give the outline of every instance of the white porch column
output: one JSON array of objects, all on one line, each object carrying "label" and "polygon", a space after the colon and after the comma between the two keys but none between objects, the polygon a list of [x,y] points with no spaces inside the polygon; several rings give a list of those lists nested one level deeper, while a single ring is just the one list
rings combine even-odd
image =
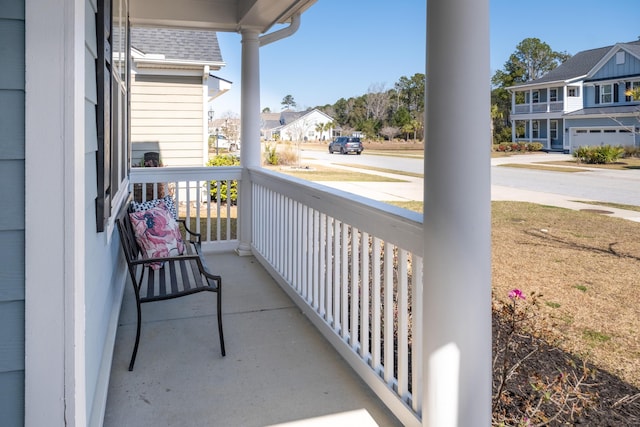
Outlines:
[{"label": "white porch column", "polygon": [[[490,117],[489,14],[489,0],[427,1],[427,66],[426,127],[424,195],[424,243],[425,247],[423,307],[424,377],[423,425],[434,427],[465,426],[490,426],[491,416],[491,229],[489,127]],[[469,72],[470,63],[474,71]]]},{"label": "white porch column", "polygon": [[[85,104],[85,48],[85,1],[69,0],[63,2],[26,0],[25,5],[25,270],[25,308],[24,423],[26,427],[52,425],[74,427],[87,425],[86,355],[85,256]],[[47,183],[54,191],[43,191],[43,174]],[[42,63],[47,63],[47,76],[42,73]]]},{"label": "white porch column", "polygon": [[251,255],[252,217],[252,198],[251,185],[247,168],[260,166],[260,83],[258,30],[242,30],[241,105],[241,163],[243,170],[242,180],[240,184],[239,217],[239,224],[240,232],[237,253],[242,256]]}]

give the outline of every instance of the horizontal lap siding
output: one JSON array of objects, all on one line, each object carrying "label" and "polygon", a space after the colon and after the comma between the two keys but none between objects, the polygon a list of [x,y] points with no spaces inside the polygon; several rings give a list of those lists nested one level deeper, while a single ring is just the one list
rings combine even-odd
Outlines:
[{"label": "horizontal lap siding", "polygon": [[11,1],[0,1],[0,55],[2,59],[0,69],[0,200],[4,200],[3,213],[0,217],[0,257],[2,264],[0,271],[0,411],[3,426],[22,426],[24,422],[24,377],[25,333],[24,289],[25,283],[24,261],[25,173],[25,39],[24,4],[23,0]]},{"label": "horizontal lap siding", "polygon": [[131,99],[131,136],[133,144],[133,163],[138,163],[146,152],[154,151],[159,152],[163,164],[167,166],[201,166],[204,140],[204,112],[202,79],[198,77],[160,76],[137,75],[133,76]]}]

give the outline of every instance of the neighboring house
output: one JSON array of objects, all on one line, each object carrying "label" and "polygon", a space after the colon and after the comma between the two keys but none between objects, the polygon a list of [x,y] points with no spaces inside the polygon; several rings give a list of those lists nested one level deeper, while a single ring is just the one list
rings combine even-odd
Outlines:
[{"label": "neighboring house", "polygon": [[141,162],[145,152],[159,152],[163,166],[204,166],[208,159],[208,102],[230,89],[231,83],[212,74],[211,71],[218,70],[225,64],[222,60],[216,33],[212,31],[141,27],[132,27],[131,32],[132,73],[131,86],[131,123],[132,161],[134,165]]},{"label": "neighboring house", "polygon": [[[297,112],[289,110],[285,110],[280,113],[261,113],[261,135],[266,140],[270,140],[277,139],[283,141],[322,141],[331,139],[333,135],[333,128],[324,128],[328,123],[334,123],[334,119],[326,114],[316,109]],[[323,129],[321,131],[318,125],[322,125]]]},{"label": "neighboring house", "polygon": [[579,52],[541,78],[508,88],[512,95],[512,107],[511,116],[513,141],[541,142],[545,150],[570,152],[581,146],[609,145],[640,146],[640,102],[624,94],[630,89],[640,87],[640,40]]}]

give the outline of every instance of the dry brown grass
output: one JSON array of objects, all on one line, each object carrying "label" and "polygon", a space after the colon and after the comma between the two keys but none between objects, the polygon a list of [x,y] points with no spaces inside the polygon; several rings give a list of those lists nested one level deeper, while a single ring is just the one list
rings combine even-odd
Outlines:
[{"label": "dry brown grass", "polygon": [[493,252],[493,290],[496,297],[504,300],[509,290],[519,288],[526,292],[542,293],[543,311],[551,321],[551,340],[562,349],[587,360],[636,386],[640,385],[640,285],[640,224],[625,220],[589,213],[519,202],[493,202],[492,236]]}]

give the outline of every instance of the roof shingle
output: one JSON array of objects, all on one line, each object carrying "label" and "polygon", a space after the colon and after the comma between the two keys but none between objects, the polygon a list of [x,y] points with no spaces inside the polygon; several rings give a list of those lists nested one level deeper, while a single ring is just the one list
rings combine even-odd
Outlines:
[{"label": "roof shingle", "polygon": [[131,27],[131,43],[133,47],[146,54],[159,54],[164,55],[166,59],[205,62],[222,62],[222,57],[216,33],[215,31],[201,30],[189,30],[162,28],[140,27]]}]

